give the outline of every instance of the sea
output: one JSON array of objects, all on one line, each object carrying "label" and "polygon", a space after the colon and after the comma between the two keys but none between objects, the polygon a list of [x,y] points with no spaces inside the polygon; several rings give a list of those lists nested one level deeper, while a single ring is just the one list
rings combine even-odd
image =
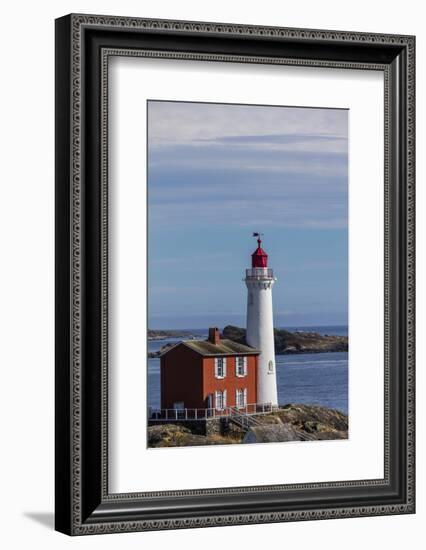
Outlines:
[{"label": "sea", "polygon": [[[280,355],[276,356],[278,400],[280,405],[291,403],[322,406],[337,409],[347,414],[348,410],[348,352],[329,352],[325,353],[315,353]],[[148,358],[148,406],[155,408],[160,408],[160,358]],[[316,332],[323,335],[348,335],[348,326],[338,326],[280,327],[290,331],[311,332]],[[179,342],[182,338],[169,338],[171,339],[153,340],[148,342],[148,352],[160,350],[165,344]],[[190,329],[181,329],[199,339],[207,339],[208,329]]]}]

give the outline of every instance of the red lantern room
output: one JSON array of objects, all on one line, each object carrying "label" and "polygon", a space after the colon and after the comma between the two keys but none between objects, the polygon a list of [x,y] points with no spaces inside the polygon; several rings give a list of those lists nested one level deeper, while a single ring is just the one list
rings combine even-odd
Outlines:
[{"label": "red lantern room", "polygon": [[265,268],[267,267],[268,257],[267,253],[261,248],[261,242],[260,235],[257,240],[258,246],[257,248],[252,255],[252,268]]}]

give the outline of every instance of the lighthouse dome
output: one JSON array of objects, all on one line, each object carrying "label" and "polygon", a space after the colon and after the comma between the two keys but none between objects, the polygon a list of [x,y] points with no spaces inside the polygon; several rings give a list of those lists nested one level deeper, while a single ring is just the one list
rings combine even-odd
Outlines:
[{"label": "lighthouse dome", "polygon": [[253,252],[252,257],[252,268],[266,268],[267,266],[268,259],[268,255],[261,247],[261,242],[262,242],[260,238],[258,238],[257,243],[258,241],[258,246],[256,250]]}]

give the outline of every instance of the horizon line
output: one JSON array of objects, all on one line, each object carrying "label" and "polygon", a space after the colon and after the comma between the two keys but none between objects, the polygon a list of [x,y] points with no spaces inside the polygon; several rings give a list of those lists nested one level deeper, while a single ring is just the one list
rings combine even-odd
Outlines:
[{"label": "horizon line", "polygon": [[[273,328],[289,328],[298,327],[302,328],[317,327],[348,327],[350,324],[339,324],[332,323],[324,324],[320,324],[312,323],[314,324],[301,325],[303,324],[281,325],[277,326]],[[185,328],[156,328],[148,327],[147,330],[185,330]],[[186,327],[189,329],[194,329],[198,330],[207,329],[213,327],[206,326],[204,327]],[[234,325],[228,324],[222,326],[238,326]],[[238,328],[244,328],[243,326]],[[220,328],[222,327],[217,327]]]}]

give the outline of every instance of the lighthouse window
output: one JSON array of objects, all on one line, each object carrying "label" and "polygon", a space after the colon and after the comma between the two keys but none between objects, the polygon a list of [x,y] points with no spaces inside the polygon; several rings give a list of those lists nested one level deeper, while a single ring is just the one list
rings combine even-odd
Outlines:
[{"label": "lighthouse window", "polygon": [[268,364],[268,373],[273,373],[274,371],[274,363],[271,359]]}]

